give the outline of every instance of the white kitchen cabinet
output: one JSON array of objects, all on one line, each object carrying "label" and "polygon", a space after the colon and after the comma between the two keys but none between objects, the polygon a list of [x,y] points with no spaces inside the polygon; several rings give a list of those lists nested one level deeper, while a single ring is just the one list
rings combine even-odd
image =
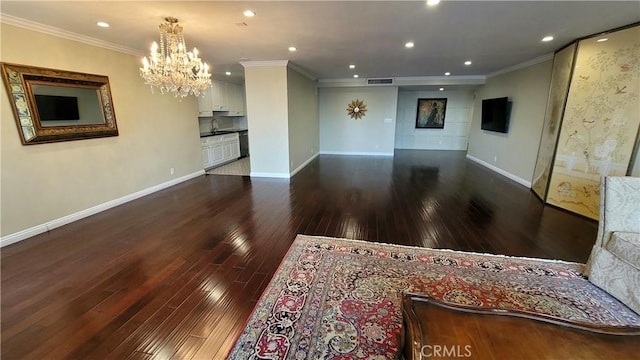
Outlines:
[{"label": "white kitchen cabinet", "polygon": [[206,145],[202,145],[202,156],[203,160],[204,168],[208,168],[212,166],[213,166],[213,164],[210,153],[209,147]]},{"label": "white kitchen cabinet", "polygon": [[229,83],[227,84],[228,96],[229,104],[228,111],[224,116],[244,116],[245,114],[244,87],[241,85]]},{"label": "white kitchen cabinet", "polygon": [[213,111],[228,111],[229,109],[228,83],[220,81],[212,80],[212,95]]},{"label": "white kitchen cabinet", "polygon": [[212,87],[207,88],[203,95],[198,97],[198,117],[213,117],[213,111],[229,111],[229,106],[228,83],[216,80],[212,80]]},{"label": "white kitchen cabinet", "polygon": [[230,158],[224,156],[224,148],[225,144],[216,144],[212,146],[210,151],[212,160],[212,165],[216,165],[220,163],[225,162],[225,158]]},{"label": "white kitchen cabinet", "polygon": [[239,137],[238,133],[231,133],[233,134],[228,134],[201,138],[201,145],[202,149],[203,165],[205,169],[238,159],[240,157],[239,144]]},{"label": "white kitchen cabinet", "polygon": [[232,144],[230,143],[225,143],[224,146],[224,150],[223,148],[224,155],[222,155],[226,158],[230,158],[231,157],[232,149]]},{"label": "white kitchen cabinet", "polygon": [[240,157],[240,152],[239,139],[238,141],[233,143],[233,145],[231,149],[231,158],[236,159]]}]

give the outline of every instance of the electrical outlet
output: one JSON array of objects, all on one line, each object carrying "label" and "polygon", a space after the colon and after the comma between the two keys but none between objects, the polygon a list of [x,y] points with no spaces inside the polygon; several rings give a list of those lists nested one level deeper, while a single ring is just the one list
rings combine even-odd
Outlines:
[{"label": "electrical outlet", "polygon": [[172,168],[170,168],[170,175],[174,175],[175,174],[175,170],[172,166]]},{"label": "electrical outlet", "polygon": [[494,162],[497,162],[497,156],[494,156]]}]

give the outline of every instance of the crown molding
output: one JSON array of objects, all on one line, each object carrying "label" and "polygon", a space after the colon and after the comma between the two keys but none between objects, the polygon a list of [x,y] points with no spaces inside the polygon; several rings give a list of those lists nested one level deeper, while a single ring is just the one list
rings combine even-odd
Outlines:
[{"label": "crown molding", "polygon": [[[481,85],[485,84],[487,78],[496,76],[521,69],[554,59],[554,53],[550,53],[501,70],[496,71],[486,75],[435,76],[422,76],[400,77],[395,77],[395,82],[393,86],[433,85]],[[327,87],[336,86],[340,87],[359,86],[366,86],[366,79],[335,78],[337,79],[318,79],[318,87]]]},{"label": "crown molding", "polygon": [[97,39],[65,30],[35,22],[10,15],[6,14],[0,13],[0,23],[6,24],[46,34],[74,41],[102,48],[136,56],[143,56],[142,51],[117,44]]},{"label": "crown molding", "polygon": [[[464,75],[459,76],[424,76],[402,77],[394,77],[394,84],[385,86],[393,86],[397,87],[410,86],[435,85],[445,86],[458,85],[483,85],[486,81],[486,77],[482,75]],[[318,79],[318,87],[348,87],[371,86],[377,86],[375,85],[367,85],[367,78],[359,78],[355,79],[349,78],[339,78],[335,79]],[[376,85],[380,87],[385,85]],[[385,78],[383,77],[375,77],[378,78]]]},{"label": "crown molding", "polygon": [[289,62],[288,66],[292,69],[313,81],[315,81],[318,79],[312,73],[300,66],[292,62]]},{"label": "crown molding", "polygon": [[409,77],[397,77],[395,84],[398,86],[410,86],[433,85],[443,86],[462,85],[482,85],[486,83],[486,76],[482,75],[462,75],[458,76],[431,76]]},{"label": "crown molding", "polygon": [[267,61],[243,61],[239,63],[245,68],[250,67],[264,67],[285,66],[285,67],[289,64],[289,60],[271,60]]},{"label": "crown molding", "polygon": [[554,56],[554,53],[549,53],[533,59],[497,71],[487,74],[487,78],[494,77],[500,75],[518,70],[538,64],[547,61],[552,60]]},{"label": "crown molding", "polygon": [[319,87],[363,87],[368,86],[367,83],[366,78],[340,78],[336,79],[319,79],[317,85]]},{"label": "crown molding", "polygon": [[465,75],[443,76],[422,76],[400,77],[395,78],[397,82],[406,81],[436,82],[440,83],[443,81],[455,80],[458,81],[482,81],[486,80],[486,76],[482,75]]}]

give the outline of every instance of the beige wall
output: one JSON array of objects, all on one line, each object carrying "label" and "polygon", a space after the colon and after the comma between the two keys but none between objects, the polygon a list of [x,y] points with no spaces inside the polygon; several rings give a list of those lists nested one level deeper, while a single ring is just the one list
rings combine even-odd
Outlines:
[{"label": "beige wall", "polygon": [[[395,149],[467,150],[469,129],[471,121],[474,100],[472,91],[398,91],[398,108],[395,138]],[[416,129],[417,103],[419,98],[447,98],[444,129]]]},{"label": "beige wall", "polygon": [[[320,151],[326,153],[378,155],[392,155],[394,151],[395,129],[395,119],[397,110],[398,88],[390,86],[372,87],[324,87],[319,89],[320,139]],[[355,99],[363,100],[367,108],[366,116],[358,120],[350,118],[346,111],[348,104]]]},{"label": "beige wall", "polygon": [[[199,143],[196,98],[190,97],[179,102],[170,95],[152,94],[138,74],[140,62],[136,57],[8,25],[1,24],[1,61],[104,75],[109,77],[115,112],[120,134],[116,137],[24,146],[21,144],[4,85],[0,91],[1,121],[1,235],[6,236],[174,179],[203,169]],[[170,167],[175,168],[175,175],[170,175]]]},{"label": "beige wall", "polygon": [[[528,182],[532,180],[545,113],[551,77],[552,61],[550,60],[526,68],[489,78],[484,86],[480,88],[476,94],[469,140],[468,154]],[[481,130],[482,99],[508,97],[512,104],[508,133],[506,134]]]},{"label": "beige wall", "polygon": [[245,81],[248,128],[250,136],[250,150],[251,176],[289,177],[289,155],[287,79],[287,67],[285,61],[281,65],[265,66],[261,65],[255,66],[250,63],[242,63],[245,67]]},{"label": "beige wall", "polygon": [[288,110],[289,149],[290,172],[295,170],[319,152],[319,126],[318,99],[316,86],[315,82],[292,69],[288,67],[287,81]]}]

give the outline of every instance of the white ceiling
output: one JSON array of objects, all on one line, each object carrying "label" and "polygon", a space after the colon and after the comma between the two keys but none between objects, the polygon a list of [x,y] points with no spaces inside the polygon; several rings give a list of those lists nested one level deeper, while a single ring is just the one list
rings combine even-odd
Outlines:
[{"label": "white ceiling", "polygon": [[[257,60],[289,60],[319,79],[351,78],[355,72],[362,78],[383,77],[441,76],[448,70],[453,76],[484,75],[522,63],[553,52],[575,39],[640,21],[640,1],[613,2],[609,1],[460,1],[444,0],[436,7],[427,7],[425,1],[292,1],[288,2],[258,1],[14,1],[1,0],[0,10],[3,14],[27,20],[120,45],[145,55],[151,42],[158,40],[158,26],[166,16],[178,17],[183,28],[188,47],[198,46],[203,58],[214,68],[214,76],[221,78],[226,70],[242,77],[241,59]],[[247,19],[241,12],[250,8],[258,15]],[[96,21],[106,21],[112,26],[107,29],[96,27]],[[553,35],[556,39],[548,44],[539,41],[546,35]],[[405,49],[404,43],[412,40],[415,44],[414,49]],[[299,50],[290,54],[288,47],[293,45]],[[471,66],[462,65],[467,58],[474,62]],[[347,68],[352,63],[358,67],[354,70]],[[243,22],[249,26],[236,26]]]}]

